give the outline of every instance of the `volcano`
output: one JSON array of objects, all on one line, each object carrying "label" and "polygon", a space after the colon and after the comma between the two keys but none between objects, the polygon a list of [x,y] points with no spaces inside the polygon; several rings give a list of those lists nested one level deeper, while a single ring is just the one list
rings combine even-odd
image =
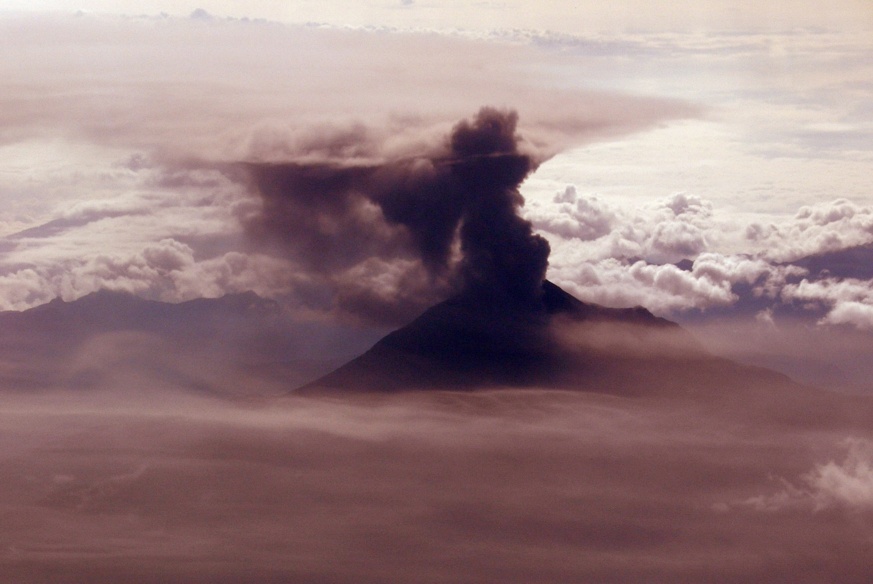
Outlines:
[{"label": "volcano", "polygon": [[[603,392],[622,395],[685,394],[733,389],[735,394],[751,385],[790,386],[788,378],[762,369],[752,369],[709,354],[685,330],[640,308],[614,309],[581,302],[545,279],[551,246],[519,212],[525,201],[519,187],[542,160],[517,129],[518,113],[485,106],[471,119],[458,122],[444,141],[410,158],[392,159],[369,166],[327,164],[298,161],[247,166],[253,186],[263,199],[263,211],[252,223],[253,232],[273,237],[302,263],[329,271],[348,268],[379,256],[390,262],[401,247],[405,258],[416,258],[432,283],[441,282],[458,293],[427,310],[411,323],[387,335],[361,356],[296,391],[392,392],[427,389],[465,390],[490,387],[555,388]],[[380,215],[383,229],[374,229],[370,222]]]},{"label": "volcano", "polygon": [[706,391],[745,388],[752,380],[774,386],[793,385],[787,377],[769,370],[744,366],[708,353],[689,333],[673,322],[657,317],[643,307],[619,309],[584,303],[545,279],[537,302],[520,303],[505,295],[479,291],[462,293],[430,308],[409,324],[385,336],[368,351],[325,376],[296,390],[299,394],[327,391],[360,392],[392,392],[412,390],[467,390],[498,387],[571,389],[624,395],[693,394]]}]

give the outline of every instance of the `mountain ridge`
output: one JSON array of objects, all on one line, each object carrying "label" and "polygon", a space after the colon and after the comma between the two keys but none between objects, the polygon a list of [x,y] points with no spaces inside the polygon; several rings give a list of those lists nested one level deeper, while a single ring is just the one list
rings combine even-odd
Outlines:
[{"label": "mountain ridge", "polygon": [[222,396],[256,393],[274,395],[320,375],[357,352],[372,338],[350,327],[330,327],[318,322],[297,321],[275,300],[263,298],[252,291],[172,303],[144,299],[127,291],[100,290],[69,302],[59,298],[24,311],[0,311],[0,391],[39,391],[49,389],[81,389],[130,385],[132,378]]}]

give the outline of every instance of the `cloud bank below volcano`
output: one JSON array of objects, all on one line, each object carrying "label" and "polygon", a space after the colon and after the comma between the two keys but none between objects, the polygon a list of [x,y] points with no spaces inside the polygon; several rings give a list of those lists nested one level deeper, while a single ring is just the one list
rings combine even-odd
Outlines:
[{"label": "cloud bank below volcano", "polygon": [[364,404],[295,399],[266,408],[245,408],[168,394],[158,402],[84,393],[38,400],[3,397],[0,413],[8,440],[0,442],[0,498],[4,511],[0,568],[18,583],[68,582],[244,582],[375,582],[399,578],[410,581],[550,582],[811,581],[821,573],[850,584],[867,582],[871,574],[865,550],[871,536],[870,439],[846,427],[812,432],[759,419],[733,419],[708,411],[558,392],[489,392],[460,396],[449,393]]}]

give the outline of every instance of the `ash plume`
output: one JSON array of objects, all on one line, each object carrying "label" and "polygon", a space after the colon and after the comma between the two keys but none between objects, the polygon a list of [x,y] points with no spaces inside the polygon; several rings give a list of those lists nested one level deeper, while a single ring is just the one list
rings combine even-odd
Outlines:
[{"label": "ash plume", "polygon": [[460,270],[465,286],[508,291],[513,299],[530,300],[538,296],[548,263],[549,245],[545,239],[533,233],[531,224],[517,215],[517,210],[524,202],[517,188],[534,167],[532,159],[518,152],[515,130],[517,118],[515,114],[502,115],[492,110],[482,110],[473,124],[463,122],[456,126],[452,136],[452,151],[461,157],[452,170],[460,179],[465,191],[462,223],[460,232],[461,248],[464,255]]},{"label": "ash plume", "polygon": [[517,188],[539,162],[523,151],[517,130],[517,113],[485,107],[472,119],[457,123],[444,143],[426,154],[369,165],[345,165],[322,162],[296,162],[247,165],[253,185],[264,203],[260,212],[248,225],[250,232],[262,241],[277,241],[308,270],[327,278],[371,259],[416,261],[430,281],[419,288],[477,294],[487,293],[515,303],[537,302],[548,263],[549,245],[545,239],[533,233],[531,224],[517,214],[524,201]]}]

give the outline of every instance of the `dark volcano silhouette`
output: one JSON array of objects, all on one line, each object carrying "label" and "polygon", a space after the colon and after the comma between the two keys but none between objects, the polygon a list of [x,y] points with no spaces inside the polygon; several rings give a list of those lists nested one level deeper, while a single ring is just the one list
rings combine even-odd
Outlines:
[{"label": "dark volcano silhouette", "polygon": [[616,309],[582,302],[549,281],[544,281],[538,302],[517,302],[508,296],[484,291],[466,292],[430,308],[411,323],[385,336],[364,354],[297,391],[307,393],[331,390],[358,392],[387,392],[435,389],[466,390],[493,387],[535,387],[583,390],[627,395],[678,394],[747,387],[751,382],[779,386],[793,385],[789,378],[768,370],[745,366],[708,354],[689,333],[675,323],[655,316],[643,307]]},{"label": "dark volcano silhouette", "polygon": [[[516,132],[517,113],[483,107],[473,119],[460,121],[440,147],[412,164],[405,159],[370,168],[348,168],[292,163],[248,168],[265,205],[255,231],[277,234],[291,249],[312,251],[302,255],[324,266],[331,263],[333,245],[347,246],[349,241],[306,229],[308,225],[321,225],[326,216],[352,234],[362,197],[380,209],[387,224],[403,228],[421,262],[435,279],[451,282],[458,295],[427,310],[410,324],[386,336],[361,356],[298,391],[307,392],[327,389],[387,392],[414,389],[471,389],[485,387],[559,387],[626,394],[656,389],[680,392],[738,377],[738,365],[706,354],[683,329],[640,308],[618,310],[582,303],[545,279],[550,245],[519,212],[524,200],[518,187],[539,163],[525,149],[522,137]],[[343,261],[361,261],[353,252],[338,254]],[[372,255],[365,238],[353,246]],[[455,252],[461,252],[458,262],[449,261]],[[778,375],[760,372],[758,377]]]}]

